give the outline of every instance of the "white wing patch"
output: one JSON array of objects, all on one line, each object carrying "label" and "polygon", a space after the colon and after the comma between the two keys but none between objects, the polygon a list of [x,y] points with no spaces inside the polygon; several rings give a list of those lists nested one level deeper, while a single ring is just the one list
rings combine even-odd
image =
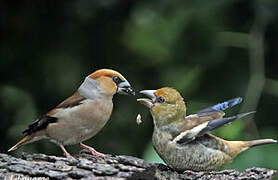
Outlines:
[{"label": "white wing patch", "polygon": [[199,132],[206,127],[207,127],[208,122],[206,122],[204,123],[199,125],[189,130],[187,130],[181,133],[175,138],[174,137],[173,142],[177,143],[179,141],[184,138],[185,138],[191,141],[195,139]]}]

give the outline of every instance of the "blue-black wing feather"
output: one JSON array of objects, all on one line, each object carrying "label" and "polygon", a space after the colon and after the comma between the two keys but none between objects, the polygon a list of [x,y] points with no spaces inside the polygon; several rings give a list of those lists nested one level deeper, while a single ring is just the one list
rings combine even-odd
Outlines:
[{"label": "blue-black wing feather", "polygon": [[222,111],[226,110],[226,109],[234,106],[241,103],[242,102],[242,98],[241,97],[237,97],[239,98],[236,98],[220,103],[209,107],[204,109],[197,112],[198,115],[211,112],[218,111]]}]

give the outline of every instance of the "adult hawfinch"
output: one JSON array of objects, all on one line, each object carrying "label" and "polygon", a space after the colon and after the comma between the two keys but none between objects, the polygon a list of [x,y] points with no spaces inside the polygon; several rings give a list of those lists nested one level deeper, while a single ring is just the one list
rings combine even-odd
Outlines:
[{"label": "adult hawfinch", "polygon": [[72,157],[65,149],[64,145],[70,145],[79,144],[81,148],[88,150],[94,155],[102,157],[105,155],[98,152],[93,148],[84,144],[83,141],[90,139],[99,132],[110,118],[113,108],[113,104],[112,99],[114,94],[119,93],[117,94],[133,95],[135,94],[129,83],[119,72],[109,69],[100,69],[86,77],[84,81],[75,93],[61,103],[55,108],[51,110],[33,123],[23,132],[25,136],[18,143],[8,150],[9,152],[15,150],[21,146],[41,139],[46,138],[60,146],[67,157]]}]

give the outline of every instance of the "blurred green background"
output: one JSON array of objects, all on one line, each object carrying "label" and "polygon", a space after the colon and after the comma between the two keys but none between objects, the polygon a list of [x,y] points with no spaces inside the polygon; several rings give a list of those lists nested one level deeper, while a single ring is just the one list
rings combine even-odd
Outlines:
[{"label": "blurred green background", "polygon": [[[254,117],[239,120],[213,133],[229,140],[247,140],[259,138],[271,138],[278,139],[278,122],[277,118],[278,98],[278,0],[272,0],[212,0],[208,1],[194,0],[139,0],[101,0],[63,1],[45,0],[35,1],[13,0],[3,1],[1,3],[0,90],[0,99],[1,121],[0,132],[1,142],[0,151],[5,152],[22,137],[21,132],[40,115],[48,111],[74,92],[87,75],[100,68],[112,68],[122,73],[137,91],[144,89],[155,89],[165,86],[172,86],[179,90],[187,102],[188,112],[193,113],[198,110],[225,100],[240,96],[244,98],[243,104],[227,111],[227,115],[256,110]],[[144,158],[152,162],[161,162],[151,147],[152,121],[150,114],[146,108],[136,102],[136,97],[115,95],[114,100],[115,107],[111,119],[99,134],[86,143],[105,153],[130,155]],[[278,169],[278,144],[257,147],[242,153],[227,167],[241,170],[248,167],[257,166]],[[62,155],[61,151],[56,145],[44,140],[23,147],[12,154],[19,155],[23,152]],[[143,122],[139,127],[135,121],[137,113],[141,113]],[[75,146],[66,148],[73,153],[78,153],[79,149]]]}]

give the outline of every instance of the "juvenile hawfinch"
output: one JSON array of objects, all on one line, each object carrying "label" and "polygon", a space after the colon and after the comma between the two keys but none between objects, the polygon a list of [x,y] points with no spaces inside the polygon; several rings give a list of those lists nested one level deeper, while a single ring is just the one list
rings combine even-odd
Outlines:
[{"label": "juvenile hawfinch", "polygon": [[228,108],[238,104],[242,101],[242,98],[235,98],[204,109],[194,114],[186,116],[186,106],[179,92],[172,88],[165,87],[157,90],[144,90],[140,92],[149,98],[136,99],[149,108],[153,118],[154,128],[152,139],[153,146],[162,159],[172,168],[179,171],[190,170],[200,171],[215,170],[230,162],[235,156],[251,147],[259,145],[276,143],[276,140],[270,139],[266,139],[247,141],[228,141],[207,133],[210,131],[238,119],[253,113],[255,112],[244,113],[229,117],[222,117],[226,114],[223,111]]},{"label": "juvenile hawfinch", "polygon": [[15,150],[21,146],[41,139],[46,138],[60,146],[66,157],[72,157],[65,149],[64,145],[70,145],[79,144],[81,148],[88,150],[94,155],[102,157],[105,155],[98,152],[93,148],[84,144],[83,141],[87,140],[96,135],[104,126],[110,117],[113,109],[113,104],[112,99],[114,94],[136,95],[127,80],[118,72],[108,69],[102,69],[96,71],[85,78],[84,82],[83,82],[75,93],[61,103],[55,108],[51,110],[33,123],[23,132],[25,135],[18,143],[8,150],[9,151]]}]

